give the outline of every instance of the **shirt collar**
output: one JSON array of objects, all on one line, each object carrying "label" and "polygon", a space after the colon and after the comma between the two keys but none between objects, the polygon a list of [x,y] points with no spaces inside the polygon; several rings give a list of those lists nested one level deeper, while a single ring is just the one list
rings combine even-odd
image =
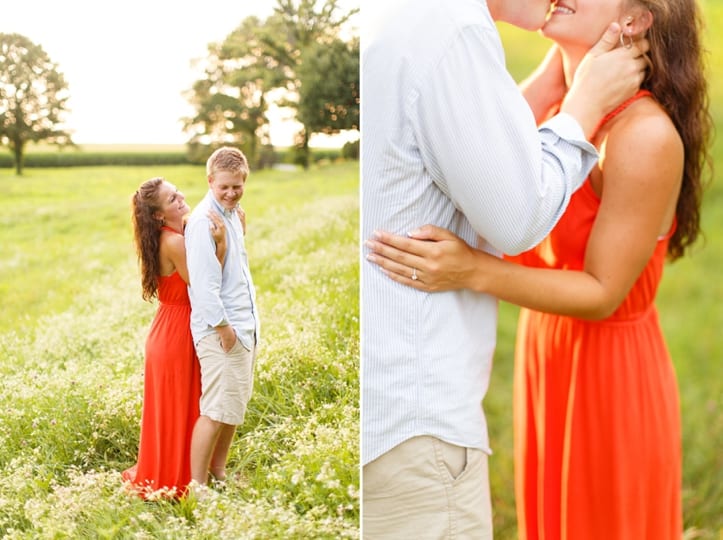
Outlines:
[{"label": "shirt collar", "polygon": [[227,209],[220,204],[215,197],[212,191],[209,190],[209,194],[212,204],[218,212],[227,218],[231,219],[235,213],[235,209],[230,209],[232,210]]}]

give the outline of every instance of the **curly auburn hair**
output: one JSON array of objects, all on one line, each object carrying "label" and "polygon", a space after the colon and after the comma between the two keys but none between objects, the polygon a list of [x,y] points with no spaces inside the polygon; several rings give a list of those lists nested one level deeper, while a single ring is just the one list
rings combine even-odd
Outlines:
[{"label": "curly auburn hair", "polygon": [[131,201],[132,211],[132,218],[136,250],[141,272],[142,296],[144,300],[150,301],[158,295],[158,277],[160,273],[160,242],[162,222],[155,217],[155,213],[161,209],[159,194],[160,188],[164,181],[162,177],[155,177],[144,182],[134,194]]},{"label": "curly auburn hair", "polygon": [[642,87],[650,91],[671,118],[682,140],[685,151],[683,177],[676,210],[677,227],[669,243],[668,257],[671,261],[682,257],[695,242],[701,233],[700,218],[703,191],[712,175],[712,163],[709,147],[713,131],[713,122],[710,114],[703,46],[701,40],[703,22],[696,0],[630,0],[629,4],[639,4],[653,14],[653,23],[646,36],[650,44],[649,55],[654,66]]}]

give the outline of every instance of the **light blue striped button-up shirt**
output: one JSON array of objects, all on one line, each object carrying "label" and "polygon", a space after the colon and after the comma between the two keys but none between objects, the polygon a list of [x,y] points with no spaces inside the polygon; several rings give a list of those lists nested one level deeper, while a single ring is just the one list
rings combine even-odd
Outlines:
[{"label": "light blue striped button-up shirt", "polygon": [[[215,199],[211,190],[189,216],[185,231],[185,240],[189,281],[188,290],[192,309],[191,316],[191,331],[196,345],[203,337],[217,333],[213,328],[225,319],[231,325],[242,344],[250,350],[259,339],[259,321],[256,305],[256,295],[248,263],[242,227],[237,212],[225,210]],[[215,254],[215,244],[209,228],[210,222],[207,216],[209,208],[223,216],[226,229],[227,249],[223,269]]]},{"label": "light blue striped button-up shirt", "polygon": [[[533,115],[506,68],[502,43],[484,0],[412,0],[362,41],[362,241],[378,228],[402,234],[429,222],[452,230],[472,245],[496,253],[517,253],[538,244],[558,221],[573,192],[580,186],[599,155],[585,139],[578,122],[566,115],[559,115],[537,130]],[[487,390],[496,338],[497,299],[466,290],[428,294],[394,283],[362,257],[362,462],[367,463],[409,438],[426,433],[454,444],[490,451],[482,402]]]}]

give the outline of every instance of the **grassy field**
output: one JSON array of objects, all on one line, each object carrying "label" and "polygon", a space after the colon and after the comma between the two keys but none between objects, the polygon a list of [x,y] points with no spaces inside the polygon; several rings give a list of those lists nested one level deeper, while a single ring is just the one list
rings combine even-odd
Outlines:
[{"label": "grassy field", "polygon": [[257,288],[263,331],[255,389],[245,424],[239,428],[229,461],[236,478],[226,491],[200,501],[145,503],[122,492],[119,472],[135,462],[142,400],[143,342],[156,306],[142,301],[130,225],[130,196],[144,179],[161,174],[177,185],[193,207],[207,191],[203,167],[28,169],[22,178],[5,169],[0,173],[0,296],[3,313],[0,325],[0,538],[358,538],[358,163],[342,163],[300,172],[265,171],[251,174],[243,203],[248,215],[248,251]]},{"label": "grassy field", "polygon": [[[711,106],[718,134],[714,147],[714,181],[704,196],[703,227],[706,238],[695,249],[693,255],[668,266],[659,291],[657,303],[668,345],[675,364],[680,390],[683,427],[683,494],[685,538],[711,540],[723,538],[723,394],[723,340],[720,330],[723,326],[723,282],[720,278],[720,270],[723,266],[723,186],[720,181],[723,170],[723,31],[723,5],[716,0],[703,1],[708,26],[706,37],[709,66]],[[499,343],[492,380],[485,406],[489,419],[494,454],[490,462],[497,540],[513,540],[517,533],[514,509],[511,424],[512,360],[517,311],[513,306],[502,304]],[[519,80],[543,57],[548,45],[539,36],[501,25],[510,70]]]}]

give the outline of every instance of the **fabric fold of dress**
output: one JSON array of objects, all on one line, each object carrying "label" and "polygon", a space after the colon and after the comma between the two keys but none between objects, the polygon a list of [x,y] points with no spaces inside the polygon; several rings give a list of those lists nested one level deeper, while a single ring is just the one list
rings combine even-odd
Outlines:
[{"label": "fabric fold of dress", "polygon": [[145,498],[157,496],[176,498],[183,496],[191,479],[190,456],[190,445],[193,428],[199,414],[199,400],[201,391],[199,366],[190,330],[190,315],[191,309],[186,284],[177,271],[169,276],[160,276],[158,290],[159,306],[149,331],[145,347],[145,367],[143,407],[138,458],[137,464],[122,473],[123,480],[130,481],[133,491]]}]

